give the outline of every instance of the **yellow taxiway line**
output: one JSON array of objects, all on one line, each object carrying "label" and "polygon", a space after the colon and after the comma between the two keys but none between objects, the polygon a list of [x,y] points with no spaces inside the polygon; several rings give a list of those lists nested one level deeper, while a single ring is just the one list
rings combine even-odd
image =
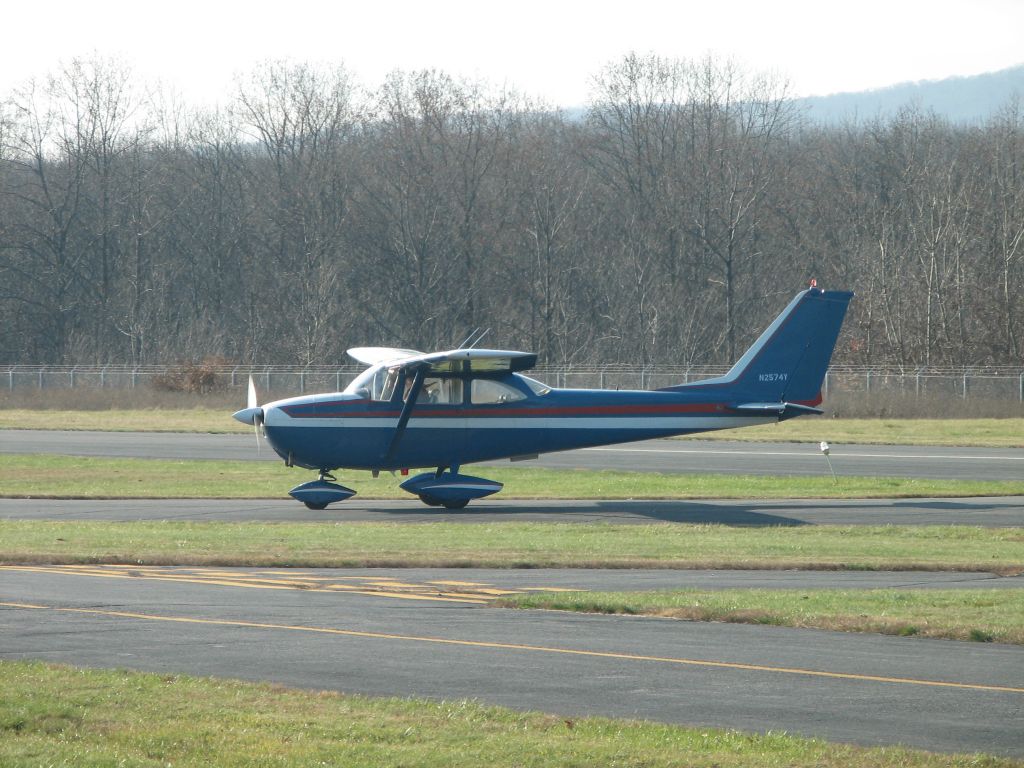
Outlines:
[{"label": "yellow taxiway line", "polygon": [[[315,585],[300,579],[290,581],[261,579],[249,579],[233,573],[234,578],[215,578],[187,572],[174,572],[144,571],[133,566],[119,566],[117,570],[104,570],[100,568],[87,566],[0,566],[0,571],[6,570],[76,576],[82,576],[121,579],[138,579],[255,589],[294,590],[309,592],[354,594],[369,596],[421,601],[485,605],[489,600],[483,595],[468,595],[438,592],[433,594],[395,591],[404,586],[416,586],[377,580],[371,583]],[[373,589],[366,588],[372,585]]]},{"label": "yellow taxiway line", "polygon": [[37,604],[0,601],[0,607],[31,610],[39,610],[161,622],[314,633],[330,635],[480,648],[659,663],[698,667],[761,672],[855,681],[1020,694],[1024,694],[1024,688],[1018,687],[883,676],[815,670],[787,667],[694,659],[666,657],[520,644],[466,640],[351,630],[332,628],[220,619],[175,616],[85,608],[76,608]]}]

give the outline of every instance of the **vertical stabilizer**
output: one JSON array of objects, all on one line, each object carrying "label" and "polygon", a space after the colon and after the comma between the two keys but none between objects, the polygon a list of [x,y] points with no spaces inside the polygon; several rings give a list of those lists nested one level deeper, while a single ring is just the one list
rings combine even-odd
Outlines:
[{"label": "vertical stabilizer", "polygon": [[820,399],[820,390],[853,292],[825,291],[815,287],[800,292],[726,374],[721,377],[669,388],[673,390],[730,387],[737,398],[766,403],[817,403]]}]

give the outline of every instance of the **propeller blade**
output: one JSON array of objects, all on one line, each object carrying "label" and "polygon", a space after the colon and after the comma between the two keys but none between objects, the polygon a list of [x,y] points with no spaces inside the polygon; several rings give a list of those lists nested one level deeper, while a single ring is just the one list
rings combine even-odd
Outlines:
[{"label": "propeller blade", "polygon": [[253,378],[250,374],[248,384],[247,407],[234,413],[232,417],[243,423],[253,425],[257,446],[257,452],[260,453],[261,448],[259,439],[260,435],[260,429],[264,423],[264,412],[262,408],[258,406],[258,398]]}]

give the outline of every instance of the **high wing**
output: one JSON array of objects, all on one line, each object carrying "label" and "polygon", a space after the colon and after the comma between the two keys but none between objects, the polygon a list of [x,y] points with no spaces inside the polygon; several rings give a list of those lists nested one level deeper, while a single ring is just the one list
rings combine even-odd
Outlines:
[{"label": "high wing", "polygon": [[537,355],[533,353],[503,350],[479,349],[460,349],[426,354],[402,362],[402,364],[414,366],[418,363],[427,364],[429,373],[470,373],[479,374],[513,372],[531,369],[536,364]]},{"label": "high wing", "polygon": [[416,350],[382,347],[359,347],[347,349],[347,354],[359,362],[369,365],[375,365],[386,362],[399,361],[412,357],[419,357],[424,354]]},{"label": "high wing", "polygon": [[426,354],[412,350],[380,347],[364,347],[348,349],[348,354],[361,362],[372,365],[387,363],[391,366],[406,368],[423,368],[427,374],[450,374],[465,373],[480,374],[512,372],[531,369],[536,363],[538,356],[534,353],[504,350],[478,349],[460,349]]}]

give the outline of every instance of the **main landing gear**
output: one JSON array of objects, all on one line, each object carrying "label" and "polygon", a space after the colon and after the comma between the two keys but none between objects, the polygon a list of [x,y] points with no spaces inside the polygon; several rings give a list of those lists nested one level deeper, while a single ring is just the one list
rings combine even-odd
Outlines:
[{"label": "main landing gear", "polygon": [[449,509],[462,509],[473,499],[485,497],[501,490],[504,484],[482,478],[458,474],[459,466],[452,466],[449,472],[445,467],[439,467],[436,472],[428,472],[419,474],[402,483],[401,488],[419,497],[421,501],[429,506],[442,506]]}]

